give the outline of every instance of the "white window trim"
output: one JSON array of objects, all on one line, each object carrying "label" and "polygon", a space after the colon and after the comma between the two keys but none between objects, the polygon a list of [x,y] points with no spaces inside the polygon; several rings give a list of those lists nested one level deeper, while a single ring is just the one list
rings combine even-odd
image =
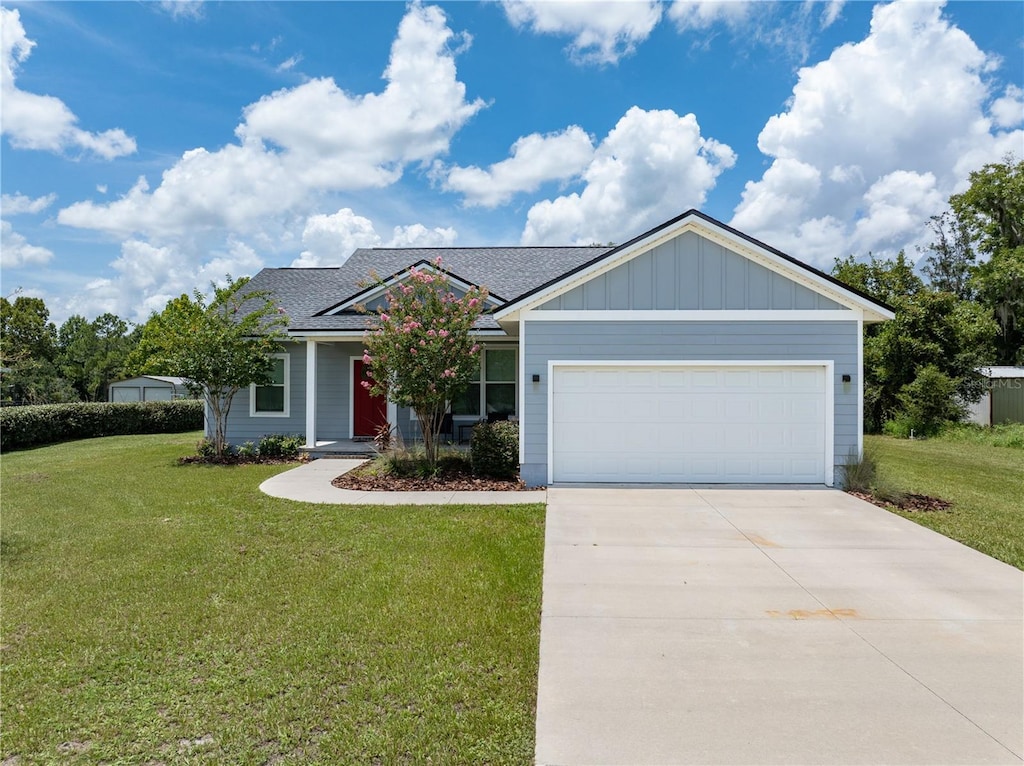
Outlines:
[{"label": "white window trim", "polygon": [[249,411],[250,417],[259,418],[286,418],[290,417],[290,353],[275,353],[268,356],[273,359],[284,359],[284,380],[283,384],[284,396],[284,408],[283,412],[258,412],[256,409],[256,384],[250,384],[249,391]]},{"label": "white window trim", "polygon": [[[516,410],[513,414],[519,418],[521,414],[520,393],[522,387],[519,376],[522,343],[518,347],[511,344],[495,345],[482,349],[479,358],[479,380],[471,381],[469,385],[476,384],[480,386],[477,414],[468,414],[452,415],[457,418],[474,418],[483,419],[487,417],[486,408],[486,383],[511,385],[515,385],[515,392]],[[500,380],[489,381],[485,379],[486,371],[485,356],[488,351],[503,351],[515,351],[514,373],[511,380]],[[415,412],[411,410],[411,418],[415,420]]]}]

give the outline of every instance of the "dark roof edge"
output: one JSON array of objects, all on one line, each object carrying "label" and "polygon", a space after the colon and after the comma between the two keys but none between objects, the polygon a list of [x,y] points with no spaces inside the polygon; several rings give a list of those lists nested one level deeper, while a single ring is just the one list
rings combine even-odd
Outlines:
[{"label": "dark roof edge", "polygon": [[778,256],[798,267],[826,280],[888,311],[893,312],[893,308],[866,293],[843,282],[777,249],[723,223],[696,209],[692,208],[685,212],[613,248],[591,260],[511,300],[501,308],[505,309],[520,303],[553,285],[602,261],[612,257],[619,252],[691,216],[699,218],[705,221]]},{"label": "dark roof edge", "polygon": [[482,250],[539,249],[543,250],[558,249],[595,249],[609,246],[598,244],[591,245],[502,245],[480,246],[453,246],[431,247],[383,247],[357,248],[353,253],[360,251],[409,251],[413,250],[426,251],[435,251],[440,252],[458,250],[472,250],[477,251]]},{"label": "dark roof edge", "polygon": [[[363,289],[332,305],[317,312],[311,316],[324,316],[347,303],[356,299],[363,294],[370,293],[376,288],[383,286],[390,280],[396,280],[402,275],[407,273],[413,269],[426,266],[462,283],[480,289],[481,286],[443,267],[439,267],[424,258],[397,271],[388,276],[382,278],[377,282]],[[500,302],[505,303],[504,299],[488,290],[488,297]],[[402,248],[406,249],[424,249],[422,248]]]}]

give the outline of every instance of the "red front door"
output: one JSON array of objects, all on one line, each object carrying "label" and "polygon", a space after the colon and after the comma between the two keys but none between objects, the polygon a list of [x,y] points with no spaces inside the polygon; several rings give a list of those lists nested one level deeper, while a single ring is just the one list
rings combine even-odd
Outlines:
[{"label": "red front door", "polygon": [[387,402],[385,397],[373,397],[362,384],[364,380],[364,361],[356,359],[353,366],[353,436],[374,436],[380,426],[387,422]]}]

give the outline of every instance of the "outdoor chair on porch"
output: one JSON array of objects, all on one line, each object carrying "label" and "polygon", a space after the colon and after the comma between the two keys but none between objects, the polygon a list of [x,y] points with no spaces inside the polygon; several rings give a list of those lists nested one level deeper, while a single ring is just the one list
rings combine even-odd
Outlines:
[{"label": "outdoor chair on porch", "polygon": [[447,441],[450,442],[454,441],[454,425],[452,413],[447,413],[443,416],[439,430],[438,435],[442,437],[447,436]]}]

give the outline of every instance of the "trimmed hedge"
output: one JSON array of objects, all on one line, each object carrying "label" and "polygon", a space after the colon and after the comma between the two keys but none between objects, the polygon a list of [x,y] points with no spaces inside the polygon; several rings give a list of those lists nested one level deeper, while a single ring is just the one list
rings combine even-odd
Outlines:
[{"label": "trimmed hedge", "polygon": [[0,408],[0,451],[4,451],[85,438],[119,435],[184,432],[204,428],[204,409],[202,400],[178,400],[149,402],[97,402],[7,407]]},{"label": "trimmed hedge", "polygon": [[517,422],[501,421],[493,423],[480,423],[474,427],[470,450],[473,473],[478,476],[500,479],[516,479],[519,467],[519,428]]}]

